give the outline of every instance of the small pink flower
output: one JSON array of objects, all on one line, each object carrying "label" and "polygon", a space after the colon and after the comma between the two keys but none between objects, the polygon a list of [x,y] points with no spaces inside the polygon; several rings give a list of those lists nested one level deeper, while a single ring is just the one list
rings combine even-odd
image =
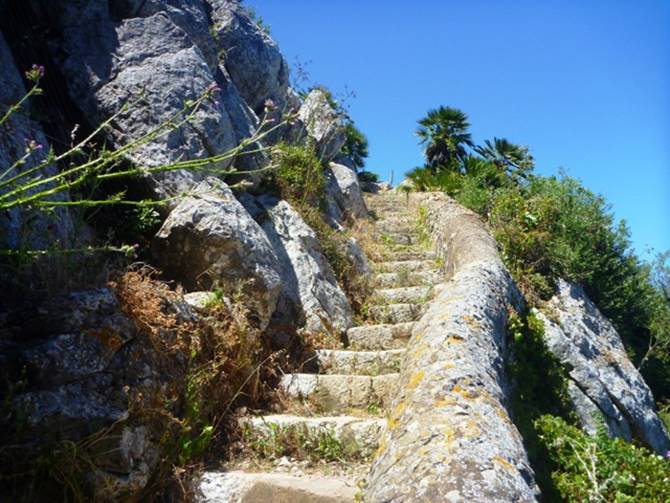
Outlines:
[{"label": "small pink flower", "polygon": [[268,113],[277,110],[277,107],[275,103],[272,99],[266,99],[264,103],[264,105],[266,113]]},{"label": "small pink flower", "polygon": [[34,82],[38,82],[42,78],[44,77],[45,73],[45,69],[43,65],[33,64],[30,70],[26,71],[25,74],[27,79]]},{"label": "small pink flower", "polygon": [[41,150],[43,147],[43,145],[37,142],[33,139],[26,138],[25,140],[26,144],[26,148],[28,152],[36,151],[37,150]]}]

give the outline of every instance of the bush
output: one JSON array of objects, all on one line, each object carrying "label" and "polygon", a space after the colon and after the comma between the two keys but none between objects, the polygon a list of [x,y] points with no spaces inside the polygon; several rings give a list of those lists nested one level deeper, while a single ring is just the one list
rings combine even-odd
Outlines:
[{"label": "bush", "polygon": [[[670,382],[666,363],[667,331],[670,309],[661,292],[650,283],[650,268],[641,263],[631,251],[628,231],[623,223],[615,225],[613,216],[604,199],[587,190],[576,180],[569,178],[549,178],[537,177],[525,186],[514,186],[496,190],[489,220],[496,238],[502,247],[504,260],[528,299],[537,302],[554,295],[554,278],[561,277],[582,285],[589,296],[618,329],[631,353],[634,363],[644,363],[643,374],[659,399],[670,396]],[[649,353],[650,340],[659,343]]]},{"label": "bush", "polygon": [[359,182],[364,183],[379,183],[379,178],[378,174],[373,172],[367,171],[361,171],[357,173],[358,180]]},{"label": "bush", "polygon": [[312,206],[321,204],[325,186],[324,166],[317,155],[313,145],[309,143],[305,145],[281,143],[272,149],[272,161],[276,167],[273,177],[274,181],[278,187],[281,197],[297,205],[307,204]]},{"label": "bush", "polygon": [[590,437],[579,429],[568,424],[560,418],[547,415],[537,420],[536,424],[542,440],[548,451],[550,462],[554,468],[552,478],[563,500],[571,502],[653,502],[670,501],[670,461],[652,453],[645,449],[629,444],[622,440],[609,438],[602,422],[595,437]]},{"label": "bush", "polygon": [[342,155],[347,156],[353,164],[356,170],[363,168],[365,164],[365,160],[368,156],[368,141],[365,135],[356,127],[351,120],[346,121],[345,130],[346,141],[341,150]]}]

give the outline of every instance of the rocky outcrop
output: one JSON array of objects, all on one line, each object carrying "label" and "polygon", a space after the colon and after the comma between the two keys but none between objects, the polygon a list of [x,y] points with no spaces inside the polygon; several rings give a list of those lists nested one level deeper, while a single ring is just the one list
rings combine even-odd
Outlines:
[{"label": "rocky outcrop", "polygon": [[280,264],[274,249],[263,230],[239,202],[225,183],[213,178],[209,178],[196,187],[193,194],[183,199],[170,214],[156,235],[155,246],[156,258],[170,277],[177,279],[189,290],[199,290],[215,287],[221,288],[228,293],[242,292],[260,327],[265,327],[275,309],[282,284]]},{"label": "rocky outcrop", "polygon": [[368,212],[362,194],[361,188],[355,171],[345,165],[331,162],[326,172],[326,197],[330,206],[332,206],[337,209],[331,210],[333,217],[340,215],[340,222],[345,216],[356,219],[368,217]]},{"label": "rocky outcrop", "polygon": [[249,15],[248,11],[235,0],[211,0],[213,28],[218,42],[222,48],[221,59],[232,80],[244,99],[255,112],[260,115],[267,100],[271,100],[282,111],[289,104],[288,89],[289,72],[287,64],[274,41]]},{"label": "rocky outcrop", "polygon": [[[288,324],[299,325],[298,320],[304,321],[304,328],[311,332],[342,333],[352,325],[352,311],[346,296],[339,286],[329,263],[322,250],[316,234],[305,222],[297,211],[286,202],[270,197],[260,197],[258,202],[265,212],[266,218],[261,225],[278,255],[282,273],[282,291],[275,318]],[[300,318],[295,317],[296,312]]]},{"label": "rocky outcrop", "polygon": [[544,312],[536,313],[545,323],[545,340],[550,350],[569,371],[569,392],[576,411],[585,429],[595,434],[598,416],[602,416],[611,434],[630,441],[634,436],[659,453],[665,454],[670,447],[667,431],[658,415],[652,394],[638,370],[631,363],[618,333],[611,323],[588,298],[581,287],[559,280],[557,294],[548,303]]},{"label": "rocky outcrop", "polygon": [[[166,411],[171,411],[168,390],[185,379],[185,359],[168,358],[125,313],[116,295],[107,288],[52,298],[47,303],[0,314],[2,383],[0,390],[5,398],[6,407],[1,420],[0,436],[3,447],[2,460],[8,471],[20,472],[31,466],[37,455],[51,452],[55,455],[69,445],[77,447],[78,453],[62,453],[62,463],[76,455],[78,461],[87,460],[86,475],[96,501],[109,501],[135,494],[145,486],[161,458],[161,439],[167,427],[168,417],[160,416],[150,421],[137,419],[138,414],[147,414],[162,400],[166,401]],[[173,296],[165,299],[162,315],[173,316],[177,323],[192,322],[192,315],[185,304],[181,304]],[[166,329],[156,335],[169,346],[175,335]],[[18,383],[14,388],[6,389],[7,383]]]},{"label": "rocky outcrop", "polygon": [[[50,215],[34,210],[27,210],[16,207],[0,213],[0,249],[16,249],[22,247],[44,248],[59,243],[66,246],[72,230],[72,223],[67,211],[59,210]],[[43,162],[49,150],[49,146],[42,127],[32,119],[28,109],[30,103],[26,103],[22,110],[15,112],[0,128],[0,181],[7,180]],[[0,117],[4,116],[10,106],[17,104],[26,95],[26,89],[4,38],[0,33]],[[12,171],[4,172],[26,154],[31,144],[32,152],[25,162],[16,166]],[[55,166],[47,166],[42,171],[43,177],[55,174]],[[0,195],[17,187],[10,185],[5,187],[0,187]],[[26,183],[32,176],[17,181]],[[63,199],[65,195],[59,195],[56,199]],[[47,189],[46,185],[40,189]]]},{"label": "rocky outcrop", "polygon": [[[156,1],[145,3],[133,9],[133,1],[124,9],[115,3],[112,12],[105,1],[62,2],[62,7],[53,9],[54,23],[60,31],[60,37],[51,44],[53,54],[66,76],[69,94],[92,124],[98,124],[121,110],[126,103],[131,103],[128,111],[120,114],[108,133],[116,145],[124,145],[163,124],[181,110],[187,100],[196,100],[211,86],[219,87],[210,100],[205,101],[189,123],[132,150],[128,155],[129,159],[141,167],[153,167],[181,160],[194,159],[220,154],[234,147],[256,127],[256,117],[243,101],[224,70],[216,68],[212,53],[217,49],[207,29],[204,2],[194,0],[183,3]],[[157,196],[174,195],[190,187],[204,177],[202,173],[184,170],[151,175],[149,179]],[[224,168],[229,163],[223,162],[211,168]]]},{"label": "rocky outcrop", "polygon": [[298,113],[299,118],[305,128],[310,139],[315,143],[319,157],[324,160],[328,161],[335,157],[340,151],[346,140],[344,129],[341,117],[331,105],[325,92],[320,89],[314,89],[307,96]]},{"label": "rocky outcrop", "polygon": [[505,407],[507,383],[504,375],[505,329],[508,303],[518,303],[519,295],[497,252],[497,245],[478,217],[444,195],[411,196],[427,209],[427,223],[438,253],[445,261],[447,282],[439,295],[430,303],[427,311],[413,329],[401,371],[399,387],[391,409],[387,429],[368,480],[365,497],[370,502],[399,501],[506,502],[511,501],[534,501],[537,493],[534,477],[523,446],[522,439]]}]

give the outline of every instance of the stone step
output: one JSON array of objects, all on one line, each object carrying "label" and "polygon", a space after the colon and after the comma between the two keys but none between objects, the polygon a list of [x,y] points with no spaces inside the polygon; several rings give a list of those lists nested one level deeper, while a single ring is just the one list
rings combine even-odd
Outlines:
[{"label": "stone step", "polygon": [[382,255],[385,257],[385,261],[399,261],[422,260],[433,260],[437,257],[434,251],[417,249],[416,247],[409,247],[407,248],[401,248],[387,251]]},{"label": "stone step", "polygon": [[321,373],[326,374],[345,374],[368,375],[377,375],[395,373],[399,372],[400,364],[405,350],[367,351],[337,350],[328,350],[324,349],[316,351]]},{"label": "stone step", "polygon": [[419,319],[425,306],[421,304],[401,303],[391,304],[371,306],[367,312],[367,319],[371,322],[377,324],[394,324],[415,321]]},{"label": "stone step", "polygon": [[421,243],[421,237],[418,233],[414,232],[415,233],[383,233],[378,235],[378,239],[381,239],[385,244],[390,245],[403,245],[408,246],[417,245]]},{"label": "stone step", "polygon": [[256,473],[237,471],[228,472],[204,472],[197,484],[199,496],[195,500],[202,503],[353,503],[359,490],[355,481],[344,477],[332,477],[314,474],[298,476],[281,473]]},{"label": "stone step", "polygon": [[393,324],[371,325],[356,327],[352,328],[347,331],[347,336],[350,348],[357,350],[387,350],[405,347],[411,335],[415,322],[409,322],[407,323]]},{"label": "stone step", "polygon": [[416,235],[420,234],[420,229],[418,229],[415,223],[408,222],[392,221],[378,221],[375,226],[375,230],[379,233],[390,233],[403,234]]},{"label": "stone step", "polygon": [[401,261],[387,261],[376,264],[376,268],[378,272],[404,272],[427,271],[434,270],[438,267],[434,260],[403,260]]},{"label": "stone step", "polygon": [[345,412],[353,409],[368,410],[373,406],[377,409],[384,409],[389,405],[396,391],[398,374],[388,374],[376,376],[343,375],[291,374],[287,374],[282,377],[278,388],[289,398],[307,400],[318,409],[324,412]]},{"label": "stone step", "polygon": [[387,288],[375,290],[370,297],[370,303],[387,304],[409,303],[416,304],[421,304],[426,302],[433,297],[435,287],[431,286],[415,286],[411,287],[407,287]]},{"label": "stone step", "polygon": [[261,445],[263,451],[277,452],[281,455],[282,451],[286,448],[281,442],[293,443],[302,441],[304,445],[297,446],[304,450],[313,449],[314,445],[326,443],[334,444],[334,449],[341,451],[341,455],[346,459],[370,457],[378,447],[381,432],[386,423],[386,419],[369,417],[339,416],[308,417],[284,414],[249,417],[240,420],[244,441],[248,448],[252,450]]},{"label": "stone step", "polygon": [[417,286],[434,285],[443,281],[443,274],[437,269],[431,269],[433,270],[409,272],[405,271],[399,272],[380,273],[375,275],[373,279],[373,285],[382,288],[394,288],[408,286]]}]

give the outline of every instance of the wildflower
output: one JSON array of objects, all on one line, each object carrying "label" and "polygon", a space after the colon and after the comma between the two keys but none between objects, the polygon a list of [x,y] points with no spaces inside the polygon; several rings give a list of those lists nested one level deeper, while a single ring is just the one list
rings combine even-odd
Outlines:
[{"label": "wildflower", "polygon": [[668,459],[670,459],[670,450],[668,450],[665,454],[665,458]]},{"label": "wildflower", "polygon": [[29,153],[37,150],[41,150],[44,146],[33,139],[26,138],[25,140],[26,144],[26,152]]},{"label": "wildflower", "polygon": [[219,106],[219,102],[215,97],[215,95],[221,92],[221,88],[219,86],[216,82],[212,82],[207,88],[205,93],[208,98],[215,106]]},{"label": "wildflower", "polygon": [[276,105],[272,99],[266,99],[264,103],[265,113],[269,113],[277,110],[277,106]]},{"label": "wildflower", "polygon": [[45,69],[43,65],[33,64],[30,70],[26,71],[25,75],[27,79],[36,83],[42,78],[43,78],[45,73]]}]

